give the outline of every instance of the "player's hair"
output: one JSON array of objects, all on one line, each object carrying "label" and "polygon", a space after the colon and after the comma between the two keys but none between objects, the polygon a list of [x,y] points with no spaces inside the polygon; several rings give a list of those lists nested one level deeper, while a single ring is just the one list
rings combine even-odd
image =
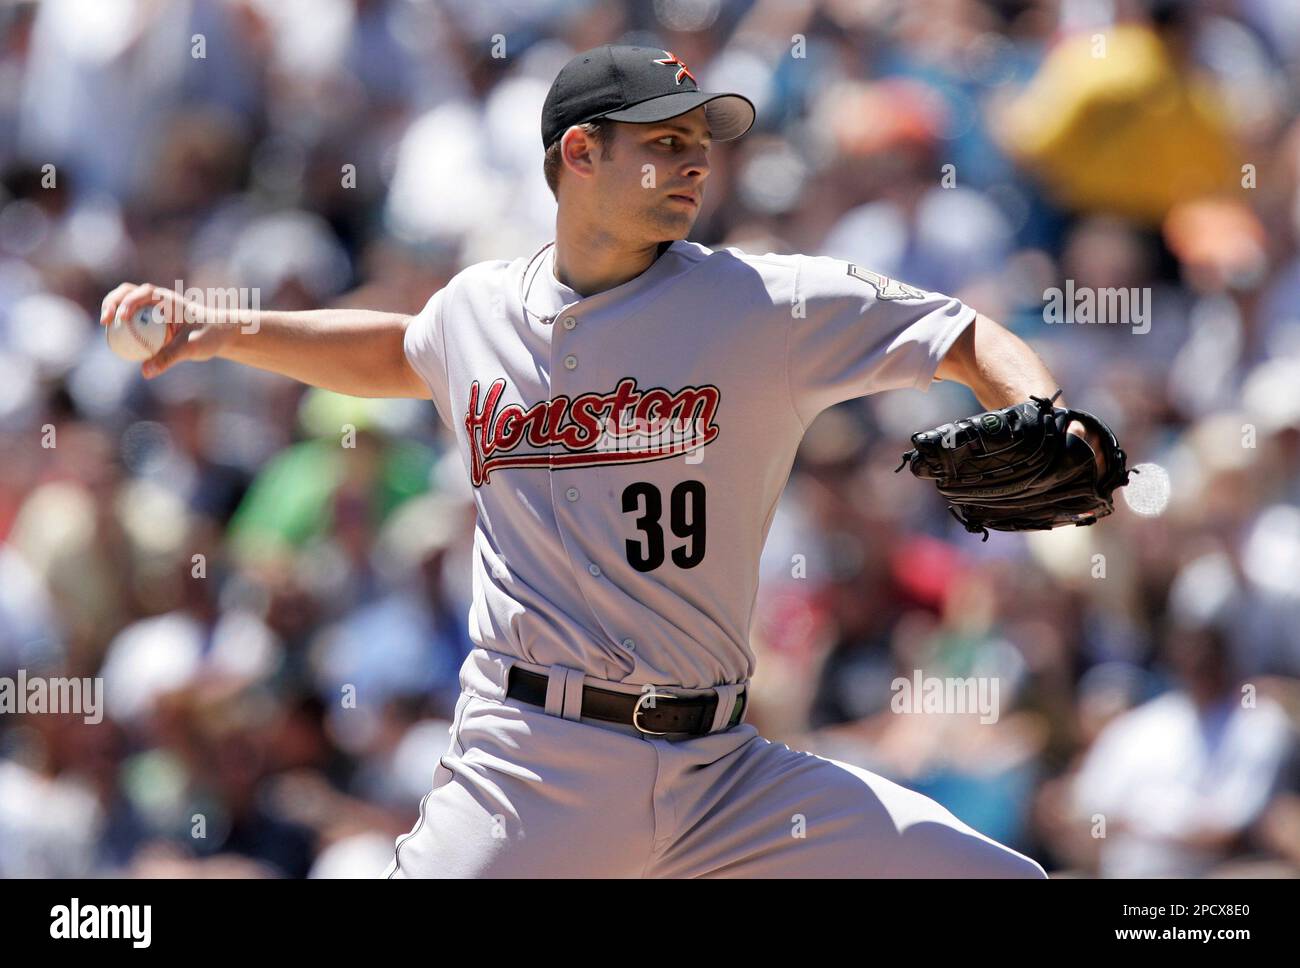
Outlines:
[{"label": "player's hair", "polygon": [[[595,143],[602,145],[602,159],[607,160],[611,159],[612,123],[602,117],[596,120],[578,125]],[[561,139],[557,139],[546,150],[543,169],[547,184],[553,194],[557,196],[559,176],[562,167],[561,154]]]}]

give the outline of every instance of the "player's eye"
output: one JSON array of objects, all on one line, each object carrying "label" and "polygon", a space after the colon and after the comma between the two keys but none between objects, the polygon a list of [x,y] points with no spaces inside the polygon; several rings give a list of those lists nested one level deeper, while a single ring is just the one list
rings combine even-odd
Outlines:
[{"label": "player's eye", "polygon": [[666,136],[656,139],[661,143],[675,143],[678,139],[674,136]]}]

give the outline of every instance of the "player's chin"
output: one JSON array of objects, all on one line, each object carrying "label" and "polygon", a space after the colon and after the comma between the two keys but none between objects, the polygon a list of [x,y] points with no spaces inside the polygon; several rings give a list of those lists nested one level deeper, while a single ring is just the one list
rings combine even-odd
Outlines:
[{"label": "player's chin", "polygon": [[686,210],[681,206],[665,207],[655,210],[653,220],[662,239],[675,241],[685,239],[691,230],[698,214],[697,210]]}]

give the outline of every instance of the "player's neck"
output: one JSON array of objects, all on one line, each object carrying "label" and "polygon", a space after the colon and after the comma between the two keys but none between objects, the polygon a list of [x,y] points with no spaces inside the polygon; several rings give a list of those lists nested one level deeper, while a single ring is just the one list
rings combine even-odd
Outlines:
[{"label": "player's neck", "polygon": [[585,297],[614,288],[636,277],[648,269],[671,243],[667,242],[631,247],[601,231],[592,232],[567,227],[563,218],[557,224],[554,264],[554,274],[559,281]]}]

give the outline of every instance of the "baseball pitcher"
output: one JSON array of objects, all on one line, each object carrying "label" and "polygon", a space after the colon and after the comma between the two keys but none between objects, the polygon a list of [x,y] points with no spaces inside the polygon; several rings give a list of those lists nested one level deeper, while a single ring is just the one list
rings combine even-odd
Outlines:
[{"label": "baseball pitcher", "polygon": [[749,644],[761,549],[803,433],[822,410],[849,398],[952,379],[969,386],[987,413],[915,436],[905,460],[917,476],[936,481],[958,519],[975,531],[1089,524],[1110,511],[1112,490],[1126,479],[1123,452],[1098,418],[1054,405],[1060,393],[1045,366],[1020,339],[954,298],[904,285],[856,264],[799,255],[756,255],[687,242],[708,184],[711,144],[742,136],[754,122],[754,107],[742,94],[701,92],[689,67],[668,50],[607,45],[575,56],[554,80],[540,120],[547,178],[559,201],[554,241],[523,259],[480,263],[462,270],[413,317],[364,311],[262,312],[255,334],[158,286],[123,284],[103,302],[104,325],[153,303],[192,322],[172,325],[162,351],[142,365],[149,378],[184,360],[224,357],[350,395],[429,398],[457,442],[477,504],[469,633],[475,646],[464,663],[450,741],[411,832],[397,840],[389,877],[582,876],[622,877],[913,876],[1044,877],[1038,863],[978,833],[936,803],[867,771],[768,741],[745,721],[754,659]]}]

